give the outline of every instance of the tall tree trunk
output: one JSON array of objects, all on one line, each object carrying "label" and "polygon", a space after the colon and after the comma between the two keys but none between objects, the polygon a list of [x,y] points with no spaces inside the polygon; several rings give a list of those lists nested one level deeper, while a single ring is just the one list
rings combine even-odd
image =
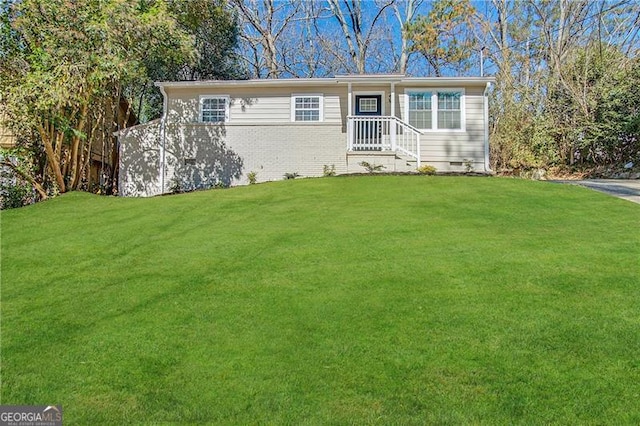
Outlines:
[{"label": "tall tree trunk", "polygon": [[50,137],[50,133],[46,131],[45,126],[49,126],[53,127],[53,125],[49,123],[43,124],[39,122],[38,128],[45,150],[48,163],[51,170],[54,176],[60,192],[62,193],[66,192],[66,187],[63,175],[60,166],[60,159],[54,150]]},{"label": "tall tree trunk", "polygon": [[[81,142],[83,146],[80,135],[75,134],[72,139],[71,156],[70,185],[70,189],[74,190],[77,189],[80,177],[80,171],[79,169],[81,165],[80,157],[82,153]],[[81,132],[85,129],[85,125],[87,120],[88,104],[87,100],[83,105],[80,112],[80,117],[78,122],[77,131]]]},{"label": "tall tree trunk", "polygon": [[403,17],[398,6],[399,2],[397,1],[393,3],[394,12],[397,20],[400,27],[401,35],[400,55],[396,69],[400,74],[406,74],[407,70],[410,53],[409,50],[409,39],[406,27],[413,19],[417,8],[419,7],[422,2],[421,0],[404,0],[405,4],[405,13]]}]

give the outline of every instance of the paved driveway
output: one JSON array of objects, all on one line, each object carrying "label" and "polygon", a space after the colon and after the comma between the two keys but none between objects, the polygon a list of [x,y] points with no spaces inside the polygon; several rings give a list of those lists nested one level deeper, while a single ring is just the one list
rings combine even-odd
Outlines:
[{"label": "paved driveway", "polygon": [[640,204],[640,180],[610,179],[593,179],[591,180],[568,180],[556,181],[558,182],[579,185],[625,199]]}]

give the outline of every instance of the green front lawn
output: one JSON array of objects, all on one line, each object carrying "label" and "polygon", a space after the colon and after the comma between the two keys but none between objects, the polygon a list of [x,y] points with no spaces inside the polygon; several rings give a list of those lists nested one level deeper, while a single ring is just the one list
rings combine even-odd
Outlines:
[{"label": "green front lawn", "polygon": [[517,424],[639,424],[640,416],[640,206],[575,186],[495,178],[375,176],[298,180],[148,199],[105,198],[75,192],[35,206],[2,213],[1,364],[1,404],[62,404],[66,424],[179,423],[258,424]]}]

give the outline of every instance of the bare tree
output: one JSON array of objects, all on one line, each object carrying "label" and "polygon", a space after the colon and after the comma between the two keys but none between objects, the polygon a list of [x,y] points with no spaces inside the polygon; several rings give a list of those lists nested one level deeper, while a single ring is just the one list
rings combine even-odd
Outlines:
[{"label": "bare tree", "polygon": [[407,27],[414,19],[419,8],[423,2],[423,0],[398,0],[393,3],[393,7],[394,15],[398,22],[400,29],[400,52],[394,69],[401,74],[406,74],[410,55],[411,55],[410,44],[410,38],[408,34]]},{"label": "bare tree", "polygon": [[298,19],[303,4],[301,0],[278,1],[274,0],[232,0],[231,4],[237,9],[241,22],[242,30],[241,39],[245,48],[244,58],[254,77],[279,78],[283,71],[282,57],[279,53],[279,46],[282,37],[291,23]]},{"label": "bare tree", "polygon": [[584,0],[579,1],[569,0],[560,0],[548,5],[530,0],[530,4],[537,13],[540,23],[541,36],[543,37],[547,48],[546,55],[550,67],[555,75],[562,81],[561,70],[561,65],[576,44],[588,30],[588,26],[583,25],[587,18],[594,3]]},{"label": "bare tree", "polygon": [[324,0],[301,0],[301,9],[297,17],[292,19],[286,33],[282,36],[279,44],[284,71],[288,74],[295,77],[317,77],[328,76],[335,72],[332,59],[332,52],[325,48],[325,44],[321,42],[321,37],[327,33],[327,23],[331,21],[332,17],[331,11]]},{"label": "bare tree", "polygon": [[[367,6],[375,9],[367,12],[374,16],[368,23],[363,16],[362,0],[328,0],[329,6],[334,17],[338,23],[346,46],[346,55],[340,54],[340,45],[334,44],[333,48],[337,59],[343,69],[348,72],[355,72],[363,75],[367,69],[367,60],[368,50],[377,30],[377,26],[384,14],[385,10],[393,4],[396,0],[388,0],[381,4],[375,3],[367,3]],[[324,38],[325,46],[329,48],[330,44],[326,38]]]}]

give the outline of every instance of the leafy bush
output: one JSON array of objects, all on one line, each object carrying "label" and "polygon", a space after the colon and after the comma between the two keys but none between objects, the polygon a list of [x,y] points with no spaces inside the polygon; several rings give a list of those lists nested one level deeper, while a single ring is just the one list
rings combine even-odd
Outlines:
[{"label": "leafy bush", "polygon": [[38,174],[38,167],[37,158],[31,156],[20,144],[10,148],[0,148],[0,209],[5,209],[21,207],[27,205],[32,204],[44,198],[57,195],[57,187],[51,181],[48,186],[37,179]]},{"label": "leafy bush", "polygon": [[428,175],[435,175],[436,173],[436,169],[434,166],[428,165],[425,164],[416,169],[419,174]]},{"label": "leafy bush", "polygon": [[385,169],[385,166],[376,164],[371,164],[365,161],[363,161],[358,164],[363,167],[367,170],[368,173],[373,173]]},{"label": "leafy bush", "polygon": [[16,180],[13,184],[4,180],[0,184],[0,209],[8,209],[21,207],[35,202],[35,196],[33,188],[27,183]]},{"label": "leafy bush", "polygon": [[38,198],[33,185],[23,178],[23,175],[30,175],[32,164],[25,160],[24,156],[16,150],[0,150],[0,160],[2,163],[0,166],[0,209],[8,209],[21,207],[36,202]]},{"label": "leafy bush", "polygon": [[336,174],[335,169],[335,165],[332,164],[330,167],[328,165],[324,165],[323,168],[323,175],[324,177],[328,177],[335,176]]},{"label": "leafy bush", "polygon": [[247,174],[247,177],[250,185],[256,184],[257,182],[257,172],[253,171],[252,171]]}]

